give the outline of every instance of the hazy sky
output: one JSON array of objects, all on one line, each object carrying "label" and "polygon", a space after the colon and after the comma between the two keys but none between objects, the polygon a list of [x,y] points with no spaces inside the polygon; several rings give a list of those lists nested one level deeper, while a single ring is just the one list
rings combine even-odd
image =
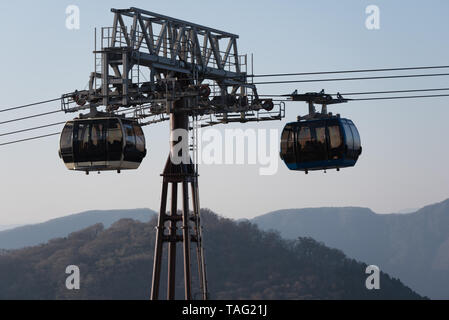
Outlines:
[{"label": "hazy sky", "polygon": [[[449,4],[448,0],[412,1],[372,0],[242,1],[23,1],[0,1],[0,35],[2,40],[0,85],[2,94],[0,109],[57,97],[64,93],[84,88],[93,69],[93,29],[112,25],[111,7],[122,8],[134,6],[238,34],[240,53],[254,53],[255,73],[299,72],[411,66],[449,65]],[[449,198],[448,138],[449,98],[414,100],[354,102],[329,109],[355,121],[362,137],[363,153],[356,167],[336,172],[315,172],[308,175],[290,171],[280,162],[277,175],[261,176],[257,165],[243,166],[239,165],[200,166],[200,206],[210,208],[220,214],[232,218],[253,217],[276,209],[327,206],[364,206],[380,213],[394,212],[406,208],[415,208]],[[1,182],[0,224],[30,223],[91,209],[102,209],[147,207],[157,210],[160,201],[161,173],[168,151],[168,123],[144,128],[149,152],[139,170],[131,172],[90,174],[68,171],[57,155],[59,138],[55,137],[0,147]],[[260,94],[285,94],[297,89],[301,91],[355,92],[448,87],[449,76],[432,78],[259,86]],[[60,114],[0,126],[0,133],[71,119],[73,115]],[[288,103],[285,121],[242,125],[246,128],[276,128],[281,130],[285,123],[306,112],[306,105]],[[0,122],[22,116],[59,109],[58,102],[28,109],[0,114]],[[72,4],[80,6],[81,28],[76,31],[65,29],[65,8]],[[367,30],[365,26],[365,8],[372,3],[380,7],[380,30]],[[57,127],[20,135],[1,137],[0,143],[25,137],[59,131]]]}]

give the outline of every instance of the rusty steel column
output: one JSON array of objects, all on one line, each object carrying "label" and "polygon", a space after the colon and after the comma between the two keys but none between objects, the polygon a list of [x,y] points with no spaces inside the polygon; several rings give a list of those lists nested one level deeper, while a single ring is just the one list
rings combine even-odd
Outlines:
[{"label": "rusty steel column", "polygon": [[151,296],[151,300],[157,300],[159,295],[160,275],[161,271],[162,257],[164,227],[166,216],[166,208],[167,196],[168,182],[164,181],[162,187],[161,204],[160,209],[157,229],[156,234],[156,238],[154,254],[153,271],[152,283]]},{"label": "rusty steel column", "polygon": [[198,176],[194,180],[191,184],[191,188],[193,204],[193,215],[195,223],[195,230],[197,246],[197,255],[198,275],[200,282],[200,287],[202,295],[203,300],[208,300],[208,289],[206,271],[205,257],[204,253],[204,249],[202,245],[202,233],[201,220],[199,199]]},{"label": "rusty steel column", "polygon": [[183,224],[182,228],[183,234],[183,239],[184,261],[184,272],[185,294],[185,300],[191,300],[191,275],[190,252],[190,232],[189,223],[190,219],[189,208],[188,185],[187,181],[182,182],[183,194],[183,213],[182,218]]},{"label": "rusty steel column", "polygon": [[[176,298],[176,262],[177,243],[182,242],[184,281],[184,297],[187,301],[192,299],[191,242],[197,242],[197,258],[200,287],[203,299],[207,299],[207,288],[204,259],[201,238],[200,215],[199,210],[198,179],[196,169],[190,157],[189,130],[189,114],[175,111],[183,108],[186,101],[181,99],[175,102],[173,111],[170,115],[170,155],[167,160],[162,176],[163,180],[161,203],[156,238],[151,299],[155,300],[159,298],[161,269],[163,254],[163,244],[168,243],[167,299],[172,300]],[[170,214],[166,213],[168,185],[171,184],[171,201]],[[182,213],[178,215],[178,184],[180,184],[180,201],[182,201]],[[189,200],[191,200],[193,213],[190,212]],[[188,194],[191,188],[191,199]]]},{"label": "rusty steel column", "polygon": [[[188,133],[189,127],[188,114],[180,112],[175,112],[170,114],[170,154],[163,172],[163,187],[161,201],[161,208],[159,214],[159,220],[157,229],[154,259],[153,276],[151,299],[155,300],[159,298],[160,281],[163,252],[163,243],[168,241],[168,264],[167,299],[171,300],[175,299],[176,282],[176,253],[177,242],[183,241],[185,300],[191,300],[191,273],[190,250],[190,236],[191,238],[188,186],[195,174],[193,166],[190,162],[190,156],[185,157],[189,162],[173,163],[172,156],[182,156],[182,154],[175,154],[175,146],[181,143],[185,152],[189,152]],[[178,215],[177,211],[178,207],[178,183],[182,183],[182,215]],[[170,216],[166,213],[168,185],[171,184],[171,201]],[[174,132],[178,129],[184,130],[187,134],[178,139]],[[178,222],[182,223],[182,235],[177,234],[178,227],[177,226]],[[180,100],[175,103],[175,109],[183,105],[184,101]],[[164,233],[168,221],[168,234]]]},{"label": "rusty steel column", "polygon": [[167,296],[167,300],[175,300],[175,290],[176,268],[176,264],[177,228],[177,222],[178,218],[177,209],[177,198],[178,196],[177,191],[178,187],[177,183],[172,183],[171,198],[171,203],[170,226],[170,235],[169,233],[170,240],[168,250],[168,273]]}]

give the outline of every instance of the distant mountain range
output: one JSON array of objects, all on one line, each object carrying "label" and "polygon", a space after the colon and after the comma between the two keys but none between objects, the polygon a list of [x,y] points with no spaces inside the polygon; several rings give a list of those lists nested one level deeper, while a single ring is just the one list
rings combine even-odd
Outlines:
[{"label": "distant mountain range", "polygon": [[[440,203],[425,207],[413,213],[403,214],[377,214],[366,208],[323,208],[282,210],[266,214],[250,220],[264,230],[277,230],[285,239],[295,239],[299,237],[310,237],[324,243],[327,246],[341,250],[349,257],[370,264],[378,265],[384,271],[400,279],[418,293],[436,299],[449,299],[449,199]],[[130,218],[144,222],[148,221],[155,215],[154,211],[147,209],[125,210],[89,211],[52,220],[40,224],[23,226],[0,232],[0,256],[5,254],[4,249],[16,249],[48,242],[50,239],[67,237],[71,233],[101,222],[107,228],[120,219]],[[239,223],[248,223],[240,219]]]},{"label": "distant mountain range", "polygon": [[[202,210],[210,299],[418,299],[422,298],[400,282],[384,273],[380,275],[380,290],[368,290],[365,286],[367,265],[348,258],[340,250],[330,249],[310,238],[302,238],[295,240],[285,240],[275,233],[261,231],[253,224],[246,221],[238,223],[218,216],[207,210]],[[121,219],[106,230],[101,223],[73,233],[66,237],[54,239],[43,245],[4,252],[0,256],[0,299],[149,299],[155,234],[157,218],[145,223],[130,219]],[[68,265],[78,265],[81,277],[80,290],[68,291],[65,286],[66,278],[65,270]],[[183,281],[181,261],[181,250],[177,250],[178,256],[177,281],[176,290],[178,299],[183,299]],[[198,297],[198,273],[192,272],[194,297]],[[165,297],[166,281],[161,281],[161,297]],[[192,268],[194,272],[196,259],[192,259]],[[80,217],[72,217],[72,222]]]},{"label": "distant mountain range", "polygon": [[156,212],[149,209],[134,209],[126,210],[88,211],[59,218],[50,220],[44,223],[22,226],[4,231],[0,231],[0,249],[16,249],[39,244],[44,243],[54,238],[64,237],[73,232],[80,230],[98,223],[102,223],[107,228],[115,222],[121,219],[130,218],[144,222],[149,221]]},{"label": "distant mountain range", "polygon": [[403,209],[395,213],[401,214],[405,214],[414,213],[420,210],[420,208],[405,208],[407,209]]},{"label": "distant mountain range", "polygon": [[14,224],[10,225],[0,225],[0,232],[6,230],[16,228],[21,226],[23,225],[17,224]]},{"label": "distant mountain range", "polygon": [[327,246],[341,250],[350,257],[371,264],[377,265],[384,271],[401,280],[419,293],[434,299],[449,299],[449,199],[440,203],[424,207],[416,212],[407,214],[376,214],[369,209],[352,207],[348,208],[322,208],[281,210],[273,212],[254,218],[251,222],[255,223],[263,230],[277,230],[284,238],[293,239],[300,237],[311,237],[316,240],[322,242]]}]

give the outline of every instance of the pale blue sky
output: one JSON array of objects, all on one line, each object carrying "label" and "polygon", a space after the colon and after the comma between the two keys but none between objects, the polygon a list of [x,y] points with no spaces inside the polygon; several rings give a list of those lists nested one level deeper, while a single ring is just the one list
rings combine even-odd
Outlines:
[{"label": "pale blue sky", "polygon": [[[112,25],[111,7],[122,8],[134,6],[238,34],[240,53],[255,53],[255,73],[300,72],[368,68],[432,65],[447,65],[449,61],[449,3],[445,0],[415,1],[384,0],[234,1],[18,1],[0,3],[0,35],[2,40],[0,85],[2,94],[0,108],[57,97],[61,94],[85,87],[93,67],[93,28]],[[304,174],[287,170],[282,163],[275,176],[259,176],[258,166],[200,166],[201,205],[225,216],[235,218],[252,217],[273,210],[287,208],[329,206],[365,206],[382,213],[394,212],[406,208],[423,206],[449,197],[449,184],[447,128],[449,98],[413,100],[354,102],[329,109],[352,119],[360,130],[364,152],[356,167],[336,172]],[[168,130],[167,123],[145,128],[149,153],[139,170],[133,172],[92,174],[88,176],[67,170],[58,157],[58,137],[1,147],[0,224],[36,222],[89,209],[103,209],[147,207],[158,210],[161,182],[160,174],[168,151]],[[449,77],[433,78],[259,86],[259,93],[278,94],[291,93],[295,88],[304,91],[352,92],[448,87]],[[59,114],[1,126],[0,133],[70,119],[71,115]],[[246,124],[245,128],[282,128],[284,124],[307,110],[302,104],[287,104],[287,118],[281,122]],[[65,28],[65,7],[71,4],[79,5],[81,13],[81,29],[73,32]],[[381,15],[381,30],[370,31],[365,28],[365,7],[371,4],[379,5]],[[0,121],[40,112],[55,110],[60,106],[56,103],[24,110],[0,114]],[[24,134],[1,138],[2,142],[31,135]],[[46,129],[31,134],[42,134],[58,130]]]}]

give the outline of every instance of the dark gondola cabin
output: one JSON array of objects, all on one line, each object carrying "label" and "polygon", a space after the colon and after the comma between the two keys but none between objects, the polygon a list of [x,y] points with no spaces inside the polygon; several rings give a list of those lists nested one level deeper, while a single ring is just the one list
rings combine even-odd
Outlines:
[{"label": "dark gondola cabin", "polygon": [[67,122],[61,133],[59,154],[68,169],[88,172],[93,171],[114,170],[119,171],[129,169],[137,169],[146,155],[145,138],[141,126],[136,122],[132,120],[115,117],[105,117],[101,118],[76,119]]},{"label": "dark gondola cabin", "polygon": [[316,170],[337,169],[354,166],[356,163],[362,151],[360,136],[356,127],[351,120],[333,116],[334,117],[305,120],[289,123],[285,127],[281,136],[281,149],[280,156],[290,170],[306,171],[305,172]]}]

